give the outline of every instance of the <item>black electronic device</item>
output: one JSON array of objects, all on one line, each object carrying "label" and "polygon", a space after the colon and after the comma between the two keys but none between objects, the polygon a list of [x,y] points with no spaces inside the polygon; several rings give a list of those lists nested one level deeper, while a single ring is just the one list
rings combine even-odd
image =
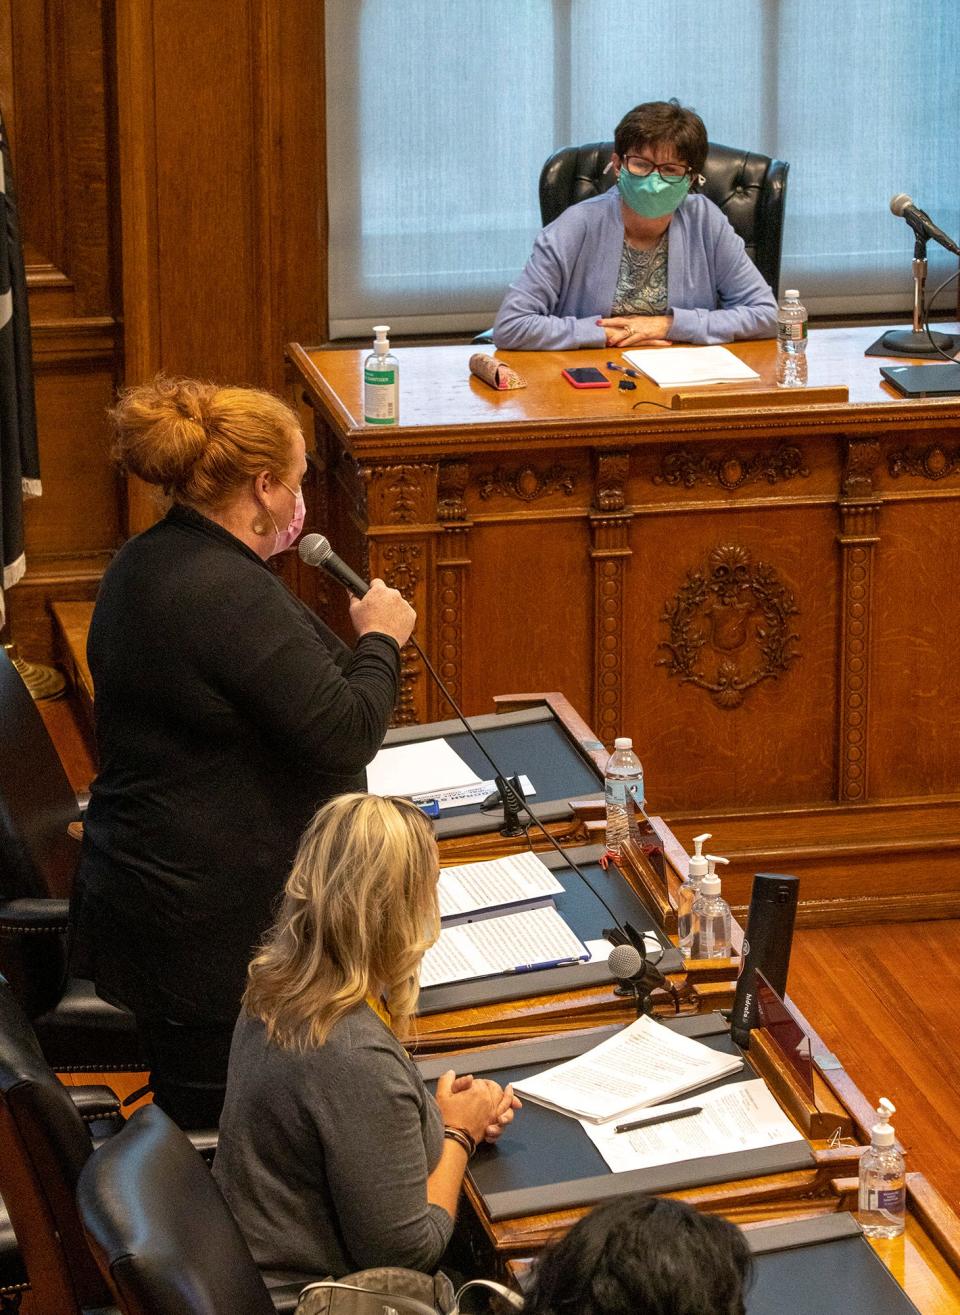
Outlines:
[{"label": "black electronic device", "polygon": [[758,969],[781,997],[785,993],[798,895],[799,880],[794,876],[759,872],[755,875],[742,954],[742,967],[738,980],[731,1016],[731,1037],[743,1049],[749,1045],[750,1030],[757,1022],[756,976]]},{"label": "black electronic device", "polygon": [[563,377],[575,388],[581,389],[598,388],[609,388],[611,384],[609,379],[596,367],[570,367],[562,370]]},{"label": "black electronic device", "polygon": [[903,396],[922,397],[950,396],[960,394],[960,363],[946,363],[940,364],[905,366],[885,366],[880,368],[881,375]]}]

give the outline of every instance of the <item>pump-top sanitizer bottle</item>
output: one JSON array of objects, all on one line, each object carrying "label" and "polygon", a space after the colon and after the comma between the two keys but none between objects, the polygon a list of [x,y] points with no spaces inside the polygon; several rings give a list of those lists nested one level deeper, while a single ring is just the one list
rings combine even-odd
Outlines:
[{"label": "pump-top sanitizer bottle", "polygon": [[710,833],[704,833],[694,838],[695,851],[689,862],[687,875],[678,892],[677,903],[678,943],[681,954],[685,957],[691,957],[693,941],[693,922],[692,917],[693,905],[700,892],[701,879],[708,873],[708,863],[702,852],[702,845],[711,838]]},{"label": "pump-top sanitizer bottle", "polygon": [[720,958],[729,958],[731,954],[731,910],[721,894],[721,882],[716,873],[716,863],[728,864],[729,860],[719,856],[707,855],[708,872],[700,881],[700,892],[693,904],[692,917],[693,931],[691,957],[699,959]]},{"label": "pump-top sanitizer bottle", "polygon": [[871,1145],[861,1156],[859,1168],[859,1219],[864,1233],[869,1237],[886,1238],[898,1237],[903,1233],[905,1224],[905,1169],[904,1158],[895,1141],[895,1133],[889,1117],[895,1113],[895,1106],[886,1098],[881,1098],[877,1110],[878,1122],[871,1128]]},{"label": "pump-top sanitizer bottle", "polygon": [[399,361],[390,352],[390,346],[388,338],[389,325],[374,326],[374,351],[364,360],[364,421],[366,425],[394,426],[399,423]]}]

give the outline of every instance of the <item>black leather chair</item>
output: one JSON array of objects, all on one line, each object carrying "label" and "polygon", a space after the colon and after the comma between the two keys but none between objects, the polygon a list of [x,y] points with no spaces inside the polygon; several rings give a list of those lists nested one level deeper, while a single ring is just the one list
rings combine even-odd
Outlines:
[{"label": "black leather chair", "polygon": [[89,1159],[80,1176],[76,1202],[92,1251],[123,1315],[222,1315],[226,1312],[260,1315],[295,1310],[300,1285],[269,1291],[212,1176],[184,1134],[155,1106],[145,1106],[134,1113],[124,1128]]},{"label": "black leather chair", "polygon": [[[115,1094],[108,1086],[64,1087],[44,1058],[28,1020],[7,983],[0,976],[0,1195],[8,1208],[9,1220],[0,1219],[0,1297],[29,1285],[36,1312],[74,1315],[111,1305],[110,1294],[89,1251],[76,1208],[75,1193],[81,1171],[99,1144],[125,1126]],[[208,1159],[212,1159],[217,1137],[213,1130],[190,1133],[191,1141]],[[20,1255],[13,1250],[14,1238]]]},{"label": "black leather chair", "polygon": [[68,899],[79,854],[79,841],[68,834],[68,825],[81,818],[82,802],[72,790],[39,711],[6,653],[0,648],[0,966],[32,1022],[42,1049],[51,1065],[61,1071],[139,1070],[146,1067],[132,1015],[100,1000],[90,982],[69,976],[67,968]]},{"label": "black leather chair", "polygon": [[92,1134],[104,1136],[122,1123],[115,1095],[107,1088],[76,1089],[76,1104],[44,1059],[28,1021],[7,984],[0,977],[0,1193],[7,1208],[36,1310],[66,1315],[110,1304],[110,1294],[89,1252],[75,1206],[75,1191],[80,1172],[93,1150]]},{"label": "black leather chair", "polygon": [[[721,209],[737,233],[743,238],[749,255],[777,296],[779,284],[788,163],[764,155],[710,143],[703,173],[706,182],[698,189]],[[613,170],[607,170],[614,144],[610,142],[564,147],[552,154],[542,168],[538,185],[542,225],[546,225],[558,217],[568,206],[608,190],[615,182]]]}]

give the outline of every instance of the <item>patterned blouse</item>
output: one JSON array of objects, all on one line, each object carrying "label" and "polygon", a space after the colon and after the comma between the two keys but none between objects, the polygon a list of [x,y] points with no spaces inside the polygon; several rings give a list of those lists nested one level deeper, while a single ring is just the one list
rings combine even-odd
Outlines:
[{"label": "patterned blouse", "polygon": [[667,266],[669,229],[666,229],[652,250],[642,250],[632,247],[624,240],[611,315],[664,315],[667,310]]}]

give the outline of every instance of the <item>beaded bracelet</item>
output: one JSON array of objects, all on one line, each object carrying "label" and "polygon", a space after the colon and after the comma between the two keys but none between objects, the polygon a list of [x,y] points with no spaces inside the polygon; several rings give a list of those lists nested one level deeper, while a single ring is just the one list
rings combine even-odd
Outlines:
[{"label": "beaded bracelet", "polygon": [[456,1142],[466,1152],[468,1160],[476,1153],[477,1145],[476,1140],[466,1129],[456,1126],[444,1125],[444,1137]]}]

